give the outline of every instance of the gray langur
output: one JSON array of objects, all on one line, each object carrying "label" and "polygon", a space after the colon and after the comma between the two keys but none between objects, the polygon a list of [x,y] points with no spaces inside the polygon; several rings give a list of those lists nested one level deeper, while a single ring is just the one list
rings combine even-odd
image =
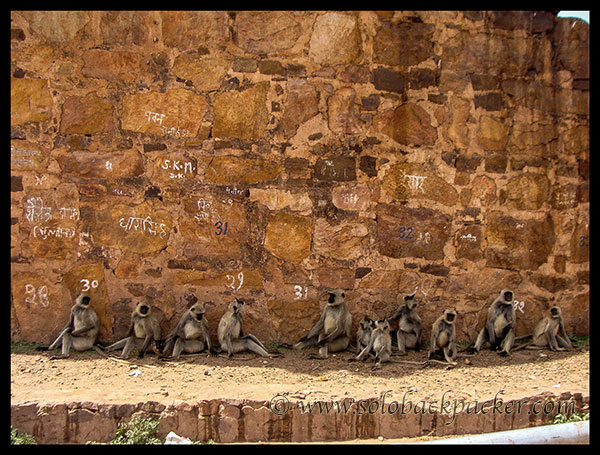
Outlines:
[{"label": "gray langur", "polygon": [[374,320],[366,316],[359,322],[356,335],[356,354],[360,353],[369,343],[373,329]]},{"label": "gray langur", "polygon": [[429,354],[428,359],[432,360],[437,356],[441,354],[447,363],[453,363],[457,355],[455,340],[455,327],[456,311],[453,309],[445,309],[440,317],[433,323],[432,327]]},{"label": "gray langur", "polygon": [[39,351],[52,350],[62,347],[62,351],[60,355],[52,356],[51,359],[68,358],[71,347],[77,351],[84,351],[93,348],[100,326],[99,319],[95,311],[90,305],[90,297],[84,294],[78,294],[75,304],[71,307],[69,321],[52,344],[47,348],[38,348]]},{"label": "gray langur", "polygon": [[513,349],[513,351],[525,348],[530,349],[539,349],[548,348],[553,351],[564,351],[571,350],[573,347],[565,331],[561,308],[555,305],[548,310],[546,315],[536,324],[531,342]]},{"label": "gray langur", "polygon": [[513,301],[514,296],[513,292],[504,288],[490,306],[487,312],[486,324],[479,333],[474,346],[470,348],[466,351],[470,354],[478,353],[483,345],[486,341],[490,343],[490,350],[495,351],[501,348],[500,356],[508,356],[513,345],[515,338],[516,316]]},{"label": "gray langur", "polygon": [[150,306],[144,302],[139,302],[132,313],[129,329],[126,337],[104,348],[107,351],[114,351],[122,348],[123,350],[120,357],[126,360],[134,348],[139,348],[138,359],[144,358],[145,353],[151,342],[154,342],[153,349],[157,355],[160,353],[157,344],[161,337],[161,331],[160,326],[153,313]]},{"label": "gray langur", "polygon": [[329,297],[326,305],[323,310],[320,318],[306,336],[302,338],[294,345],[294,349],[302,349],[316,345],[319,349],[319,355],[315,357],[323,359],[327,358],[328,352],[338,352],[347,349],[350,343],[351,335],[352,317],[345,302],[345,293],[339,289],[329,293]]},{"label": "gray langur", "polygon": [[404,296],[404,304],[398,308],[394,315],[386,319],[391,323],[398,320],[398,329],[396,333],[399,355],[406,355],[406,349],[413,349],[419,352],[421,345],[421,335],[422,327],[421,320],[417,312],[417,303],[415,300],[415,294]]},{"label": "gray langur", "polygon": [[356,356],[356,360],[365,360],[366,355],[370,355],[374,356],[376,362],[374,369],[380,368],[382,363],[391,362],[392,340],[390,330],[390,324],[386,319],[374,321],[374,327],[368,345]]},{"label": "gray langur", "polygon": [[179,359],[181,352],[192,354],[204,351],[206,349],[209,353],[212,349],[210,337],[205,316],[205,307],[206,303],[195,303],[181,317],[177,325],[168,335],[165,340],[165,346],[162,353],[175,359]]},{"label": "gray langur", "polygon": [[243,334],[242,321],[242,310],[245,303],[237,298],[233,298],[235,299],[229,303],[228,308],[221,318],[218,327],[218,339],[221,349],[227,352],[229,359],[235,353],[249,350],[261,356],[273,358],[274,354],[269,353],[264,345],[252,334]]}]

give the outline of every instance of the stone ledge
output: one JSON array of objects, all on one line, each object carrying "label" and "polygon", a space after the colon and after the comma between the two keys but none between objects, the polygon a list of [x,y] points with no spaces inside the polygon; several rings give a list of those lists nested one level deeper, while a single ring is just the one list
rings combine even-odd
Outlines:
[{"label": "stone ledge", "polygon": [[532,427],[551,423],[553,417],[558,413],[569,414],[589,408],[589,397],[578,393],[564,392],[558,396],[548,393],[511,400],[505,402],[500,398],[485,401],[437,400],[428,401],[393,400],[389,397],[355,400],[351,398],[340,400],[305,400],[278,394],[271,401],[245,400],[226,398],[169,404],[153,401],[117,404],[77,401],[65,403],[11,402],[11,425],[19,431],[32,434],[40,444],[74,443],[81,444],[88,441],[107,442],[114,437],[119,424],[137,416],[158,418],[159,422],[159,435],[162,439],[171,431],[195,441],[224,443],[235,442],[303,442],[340,441],[357,439],[417,437],[425,435],[440,436],[459,434],[474,434]]}]

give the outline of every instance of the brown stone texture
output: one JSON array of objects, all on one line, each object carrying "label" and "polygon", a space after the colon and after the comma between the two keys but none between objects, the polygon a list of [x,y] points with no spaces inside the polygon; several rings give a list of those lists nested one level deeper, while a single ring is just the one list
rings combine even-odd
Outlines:
[{"label": "brown stone texture", "polygon": [[[451,303],[465,315],[457,337],[471,341],[486,307],[501,285],[511,286],[530,311],[519,320],[519,335],[530,333],[550,292],[562,307],[568,332],[581,326],[589,307],[590,130],[589,123],[589,24],[540,11],[11,11],[11,184],[11,339],[36,341],[37,329],[45,324],[58,331],[83,280],[90,280],[102,322],[101,339],[107,342],[126,331],[130,309],[141,297],[159,305],[166,331],[184,310],[181,296],[188,291],[216,305],[210,319],[218,318],[233,294],[250,301],[247,323],[267,342],[299,339],[317,315],[327,291],[333,287],[347,288],[350,308],[356,314],[393,312],[398,294],[416,290],[431,303],[422,314],[426,334],[443,307]],[[244,430],[233,412],[223,412],[225,440]],[[262,429],[247,426],[248,434]]]}]

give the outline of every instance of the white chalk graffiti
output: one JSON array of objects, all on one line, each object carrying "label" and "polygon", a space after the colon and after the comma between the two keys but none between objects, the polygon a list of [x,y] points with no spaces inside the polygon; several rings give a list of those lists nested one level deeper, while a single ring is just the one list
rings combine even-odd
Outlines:
[{"label": "white chalk graffiti", "polygon": [[63,207],[58,210],[62,219],[77,220],[78,222],[80,218],[80,214],[78,209],[74,207]]},{"label": "white chalk graffiti", "polygon": [[419,190],[424,193],[423,185],[424,181],[427,177],[423,176],[411,175],[409,175],[408,174],[404,176],[408,179],[408,185],[411,190]]},{"label": "white chalk graffiti", "polygon": [[162,125],[161,129],[163,134],[167,136],[175,137],[176,138],[180,138],[189,137],[191,132],[187,129],[181,129],[178,125],[175,129],[175,127],[168,128]]},{"label": "white chalk graffiti", "polygon": [[238,189],[236,186],[230,187],[229,186],[225,188],[225,191],[230,194],[236,196],[242,196],[244,195],[246,190]]},{"label": "white chalk graffiti", "polygon": [[[36,293],[36,288],[30,284],[25,284],[25,302],[31,304],[35,305],[40,304],[45,308],[49,305],[48,295],[48,291],[47,286],[43,285],[38,288]],[[38,300],[36,302],[36,295]]]},{"label": "white chalk graffiti", "polygon": [[342,195],[342,199],[344,203],[349,204],[356,204],[358,201],[358,194],[354,193],[346,193]]},{"label": "white chalk graffiti", "polygon": [[99,285],[99,284],[98,280],[93,280],[90,282],[91,281],[87,279],[83,279],[79,282],[83,284],[81,291],[86,292],[90,290],[91,288],[96,289]]},{"label": "white chalk graffiti", "polygon": [[226,275],[226,279],[231,282],[227,283],[227,287],[231,288],[232,290],[237,291],[242,287],[244,281],[244,277],[243,272],[239,272],[237,276],[237,280],[239,283],[236,287],[236,276],[228,274]]},{"label": "white chalk graffiti", "polygon": [[46,175],[41,175],[43,176],[39,177],[36,175],[35,176],[36,181],[35,186],[42,185],[43,182],[47,180],[47,179]]},{"label": "white chalk graffiti", "polygon": [[474,242],[477,241],[477,237],[476,236],[469,233],[467,234],[462,234],[460,238],[462,239],[460,240],[465,240],[470,242]]},{"label": "white chalk graffiti", "polygon": [[111,162],[107,160],[105,164],[105,167],[108,171],[112,172],[113,168],[112,167],[112,162]]},{"label": "white chalk graffiti", "polygon": [[32,222],[41,221],[47,221],[52,219],[51,211],[51,207],[44,207],[43,201],[41,197],[34,197],[26,200],[25,211],[25,217],[28,221]]},{"label": "white chalk graffiti", "polygon": [[307,294],[308,288],[305,286],[303,287],[299,285],[295,285],[294,288],[294,292],[295,296],[294,300],[306,299],[307,298]]},{"label": "white chalk graffiti", "polygon": [[173,179],[178,178],[182,178],[186,176],[186,174],[192,175],[196,170],[195,164],[192,162],[182,162],[179,160],[173,160],[165,159],[160,167],[165,170],[170,170],[170,178]]},{"label": "white chalk graffiti", "polygon": [[41,238],[45,241],[48,237],[63,238],[71,238],[75,236],[75,229],[66,227],[56,226],[42,226],[34,225],[32,232],[34,238]]},{"label": "white chalk graffiti", "polygon": [[[144,219],[137,217],[130,217],[128,218],[124,217],[119,220],[119,224],[125,231],[129,231],[132,229],[139,233],[147,232],[153,235],[158,235],[162,238],[166,237],[167,233],[165,230],[166,225],[165,224],[152,221],[150,214]],[[157,232],[156,228],[160,228],[161,232],[159,233]]]},{"label": "white chalk graffiti", "polygon": [[195,215],[194,217],[197,221],[202,223],[206,221],[213,220],[222,221],[219,213],[215,209],[212,201],[206,200],[204,198],[200,198],[197,202],[197,206],[200,213]]},{"label": "white chalk graffiti", "polygon": [[162,123],[163,119],[167,116],[164,114],[158,113],[150,111],[145,111],[145,115],[147,118],[149,123],[151,121],[155,123],[158,123],[162,125]]},{"label": "white chalk graffiti", "polygon": [[519,310],[522,313],[524,313],[523,309],[525,305],[525,302],[523,301],[519,302],[518,300],[514,300],[513,305],[515,309],[515,310]]}]

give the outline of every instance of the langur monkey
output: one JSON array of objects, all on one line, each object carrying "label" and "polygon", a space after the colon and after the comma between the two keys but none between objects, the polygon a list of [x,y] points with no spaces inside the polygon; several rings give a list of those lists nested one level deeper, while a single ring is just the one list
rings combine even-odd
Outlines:
[{"label": "langur monkey", "polygon": [[105,348],[106,351],[112,351],[122,349],[121,359],[127,359],[134,348],[139,348],[138,359],[143,358],[145,353],[151,342],[154,342],[154,349],[155,353],[159,354],[157,343],[161,337],[160,325],[154,316],[149,305],[144,302],[139,302],[132,313],[130,326],[126,337]]},{"label": "langur monkey", "polygon": [[470,354],[478,353],[484,342],[489,341],[492,352],[502,347],[502,351],[498,354],[502,356],[508,356],[514,343],[515,337],[516,316],[513,304],[514,293],[507,289],[503,289],[488,309],[486,323],[479,333],[474,346],[470,348],[466,351]]},{"label": "langur monkey", "polygon": [[77,351],[84,351],[93,348],[99,329],[99,319],[93,308],[89,305],[91,298],[85,294],[81,294],[76,298],[76,302],[71,309],[69,320],[54,342],[47,348],[37,348],[41,351],[58,349],[57,348],[62,345],[62,351],[60,355],[52,356],[51,359],[68,358],[71,347]]},{"label": "langur monkey", "polygon": [[259,355],[272,358],[274,354],[269,353],[264,345],[252,334],[243,335],[242,322],[242,310],[245,303],[237,298],[229,303],[228,309],[221,318],[218,327],[218,340],[222,351],[227,351],[229,359],[235,353],[249,350]]},{"label": "langur monkey", "polygon": [[387,319],[391,324],[394,320],[399,320],[397,333],[397,340],[399,355],[406,355],[407,348],[419,351],[421,344],[421,320],[416,310],[417,304],[415,300],[415,294],[404,296],[404,304],[396,312],[393,316]]},{"label": "langur monkey", "polygon": [[315,325],[306,336],[299,340],[294,346],[295,349],[303,349],[310,346],[316,345],[319,349],[319,354],[316,358],[326,359],[329,352],[338,352],[347,349],[350,342],[351,335],[352,317],[344,300],[345,296],[344,292],[339,289],[329,293],[328,301],[322,313],[320,318]]},{"label": "langur monkey", "polygon": [[429,354],[428,359],[431,360],[441,351],[446,362],[453,363],[457,355],[455,340],[455,327],[456,311],[453,309],[445,309],[440,317],[433,323],[432,328]]},{"label": "langur monkey", "polygon": [[539,349],[547,347],[554,351],[564,351],[571,350],[573,347],[566,333],[564,326],[561,309],[555,305],[550,308],[545,316],[537,323],[530,343],[518,347],[513,350],[519,350],[524,348],[533,349]]},{"label": "langur monkey", "polygon": [[174,359],[179,359],[181,353],[197,353],[206,350],[210,352],[212,348],[211,342],[206,320],[204,317],[206,303],[194,303],[183,315],[175,328],[165,339],[165,346],[162,352],[165,355],[171,355]]},{"label": "langur monkey", "polygon": [[390,332],[390,324],[386,319],[374,321],[374,326],[368,345],[356,356],[356,360],[365,360],[366,355],[374,355],[376,363],[373,369],[380,368],[382,363],[391,362],[392,340]]},{"label": "langur monkey", "polygon": [[358,354],[369,344],[373,328],[374,321],[366,315],[359,323],[356,336],[356,353]]}]

